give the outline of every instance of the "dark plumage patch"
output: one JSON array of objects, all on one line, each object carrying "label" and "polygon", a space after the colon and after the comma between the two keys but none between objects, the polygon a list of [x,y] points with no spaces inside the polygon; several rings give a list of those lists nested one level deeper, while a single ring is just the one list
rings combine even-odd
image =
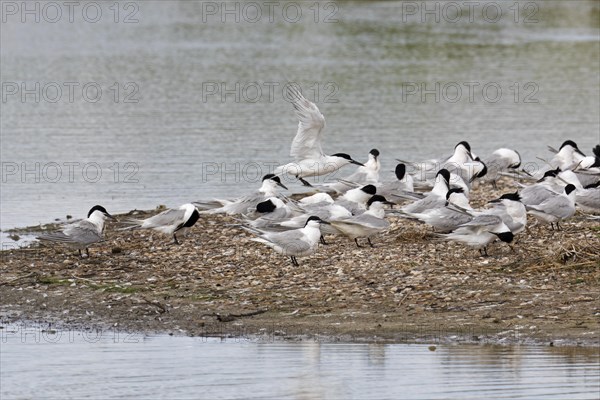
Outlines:
[{"label": "dark plumage patch", "polygon": [[395,174],[398,180],[402,180],[404,177],[406,173],[406,168],[405,164],[401,163],[397,165],[395,169]]},{"label": "dark plumage patch", "polygon": [[362,186],[361,191],[362,191],[366,193],[371,195],[375,195],[376,193],[376,187],[373,185],[367,185],[363,187]]},{"label": "dark plumage patch", "polygon": [[98,211],[99,211],[105,214],[105,215],[109,215],[106,209],[103,207],[99,205],[94,205],[96,206],[92,207],[88,213],[87,217],[89,218],[93,212]]},{"label": "dark plumage patch", "polygon": [[268,213],[272,212],[276,209],[276,205],[270,200],[265,201],[257,204],[256,208],[257,212],[262,213]]}]

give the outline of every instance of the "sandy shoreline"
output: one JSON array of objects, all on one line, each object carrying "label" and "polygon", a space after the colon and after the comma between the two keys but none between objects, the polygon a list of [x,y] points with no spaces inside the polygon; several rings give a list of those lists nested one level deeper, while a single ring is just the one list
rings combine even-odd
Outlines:
[{"label": "sandy shoreline", "polygon": [[[534,227],[519,236],[513,253],[505,244],[493,244],[489,249],[490,257],[479,257],[477,252],[456,244],[434,240],[430,229],[415,222],[392,218],[391,230],[373,240],[376,248],[358,248],[345,237],[328,237],[328,244],[311,257],[299,259],[301,266],[293,267],[287,258],[274,254],[265,246],[249,241],[250,235],[230,224],[235,220],[222,216],[203,216],[177,247],[164,236],[148,232],[117,232],[109,225],[104,243],[92,248],[90,259],[80,259],[73,251],[39,246],[2,252],[0,287],[0,321],[3,325],[24,326],[34,321],[41,326],[52,324],[53,329],[107,329],[152,333],[156,332],[200,336],[233,336],[290,340],[425,342],[518,343],[596,346],[600,343],[600,231],[598,224],[579,214],[563,224],[564,231],[552,231],[547,227]],[[472,196],[477,207],[487,199],[478,198],[475,190]]]}]

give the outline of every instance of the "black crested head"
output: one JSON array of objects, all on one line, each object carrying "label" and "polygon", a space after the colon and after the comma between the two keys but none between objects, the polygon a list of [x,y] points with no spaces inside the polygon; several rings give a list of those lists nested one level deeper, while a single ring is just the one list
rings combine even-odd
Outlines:
[{"label": "black crested head", "polygon": [[373,155],[375,158],[379,157],[380,153],[377,149],[372,149],[369,154]]},{"label": "black crested head", "polygon": [[577,145],[574,141],[570,140],[565,140],[567,141],[564,141],[562,145],[561,145],[559,150],[563,149],[564,147],[568,145],[576,149],[578,149]]},{"label": "black crested head", "polygon": [[384,196],[378,195],[374,195],[368,200],[367,204],[367,208],[368,208],[375,202],[387,203],[388,202],[385,198]]},{"label": "black crested head", "polygon": [[316,216],[310,216],[307,220],[305,224],[305,228],[307,226],[310,221],[315,221],[320,223],[324,223],[324,222],[320,217]]},{"label": "black crested head", "polygon": [[448,200],[453,193],[464,193],[464,189],[462,188],[453,188],[449,190],[446,195],[446,200]]},{"label": "black crested head", "polygon": [[338,157],[343,158],[348,160],[352,160],[352,159],[349,154],[343,153],[336,153],[331,156],[336,157]]},{"label": "black crested head", "polygon": [[493,233],[502,241],[508,243],[512,242],[512,241],[514,238],[514,236],[512,232],[508,231],[509,232]]},{"label": "black crested head", "polygon": [[98,211],[99,211],[108,216],[110,215],[105,208],[99,205],[96,205],[90,209],[87,216],[89,218],[93,212]]},{"label": "black crested head", "polygon": [[591,189],[600,187],[600,180],[595,183],[590,184],[584,187],[584,189]]},{"label": "black crested head", "polygon": [[567,184],[565,188],[565,193],[568,195],[572,192],[576,190],[576,187],[572,184]]},{"label": "black crested head", "polygon": [[458,143],[455,147],[455,149],[460,145],[464,146],[469,152],[471,152],[471,148],[468,142],[466,141],[462,141]]},{"label": "black crested head", "polygon": [[519,152],[515,150],[512,150],[517,154],[518,158],[518,162],[516,164],[512,164],[509,168],[516,169],[520,167],[521,165],[521,160],[522,160],[521,156]]},{"label": "black crested head", "polygon": [[187,228],[191,227],[197,222],[200,217],[200,215],[197,209],[194,209],[189,219],[184,223],[183,227]]},{"label": "black crested head", "polygon": [[596,158],[600,158],[600,144],[598,145],[596,145],[592,150],[592,151]]},{"label": "black crested head", "polygon": [[553,170],[550,170],[545,172],[543,177],[542,180],[547,177],[556,177],[561,171],[559,167]]},{"label": "black crested head", "polygon": [[276,209],[276,205],[269,199],[260,203],[258,203],[256,207],[256,211],[260,213],[268,213],[272,212]]},{"label": "black crested head", "polygon": [[403,180],[406,173],[406,168],[405,164],[401,163],[400,163],[396,166],[395,170],[395,174],[398,180]]},{"label": "black crested head", "polygon": [[521,199],[520,194],[519,196],[518,190],[517,192],[504,194],[498,199],[500,200],[505,199],[515,201],[520,201]]},{"label": "black crested head", "polygon": [[272,174],[266,174],[262,179],[262,181],[269,179],[275,180],[276,181],[280,181],[278,177],[276,175]]},{"label": "black crested head", "polygon": [[442,175],[442,176],[445,180],[448,185],[450,181],[450,172],[446,169],[442,169],[437,172],[436,176],[438,175]]},{"label": "black crested head", "polygon": [[373,185],[366,185],[361,188],[361,192],[362,191],[366,193],[371,195],[375,195],[376,193],[376,187]]},{"label": "black crested head", "polygon": [[486,164],[478,157],[474,160],[479,162],[483,165],[483,169],[477,174],[476,174],[474,178],[480,178],[486,175],[488,171]]}]

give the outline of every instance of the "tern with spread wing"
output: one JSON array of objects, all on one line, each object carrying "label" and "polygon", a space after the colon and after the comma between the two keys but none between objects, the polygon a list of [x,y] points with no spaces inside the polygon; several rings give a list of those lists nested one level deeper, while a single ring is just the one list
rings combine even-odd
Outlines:
[{"label": "tern with spread wing", "polygon": [[288,174],[297,178],[306,186],[312,186],[305,178],[330,174],[349,164],[363,165],[344,153],[338,153],[331,155],[325,155],[322,149],[323,130],[325,126],[325,119],[315,104],[304,98],[300,92],[291,88],[289,92],[299,121],[298,129],[291,146],[290,154],[296,161],[277,167],[274,172],[277,176]]}]

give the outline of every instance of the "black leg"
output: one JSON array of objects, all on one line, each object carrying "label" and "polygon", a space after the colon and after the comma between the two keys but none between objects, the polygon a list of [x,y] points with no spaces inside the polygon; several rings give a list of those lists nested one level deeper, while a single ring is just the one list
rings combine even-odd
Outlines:
[{"label": "black leg", "polygon": [[369,244],[371,248],[374,248],[374,246],[371,241],[369,237],[368,239],[367,239]]},{"label": "black leg", "polygon": [[88,248],[84,249],[86,250],[86,253],[89,259],[90,254],[89,253],[89,249]]},{"label": "black leg", "polygon": [[84,257],[83,256],[81,249],[78,249],[79,255],[80,257]]},{"label": "black leg", "polygon": [[176,233],[174,233],[173,236],[174,240],[174,244],[180,245],[178,244],[180,244],[176,237]]},{"label": "black leg", "polygon": [[555,224],[551,223],[551,229],[554,230],[554,225]]},{"label": "black leg", "polygon": [[484,249],[484,254],[487,258],[489,255],[487,251],[487,246],[486,246],[482,249]]},{"label": "black leg", "polygon": [[311,187],[313,186],[307,181],[301,177],[297,176],[297,177],[301,182],[304,186]]},{"label": "black leg", "polygon": [[293,266],[299,266],[299,262],[298,264],[296,257],[295,256],[291,256],[291,259]]},{"label": "black leg", "polygon": [[359,248],[362,247],[359,243],[356,237],[354,240],[358,248],[359,246]]},{"label": "black leg", "polygon": [[559,231],[563,230],[562,229],[558,221],[557,220],[556,224]]},{"label": "black leg", "polygon": [[323,235],[321,235],[320,238],[320,243],[324,245],[328,245],[328,244],[325,240]]},{"label": "black leg", "polygon": [[492,183],[493,189],[497,190],[497,184],[495,180],[493,180]]}]

